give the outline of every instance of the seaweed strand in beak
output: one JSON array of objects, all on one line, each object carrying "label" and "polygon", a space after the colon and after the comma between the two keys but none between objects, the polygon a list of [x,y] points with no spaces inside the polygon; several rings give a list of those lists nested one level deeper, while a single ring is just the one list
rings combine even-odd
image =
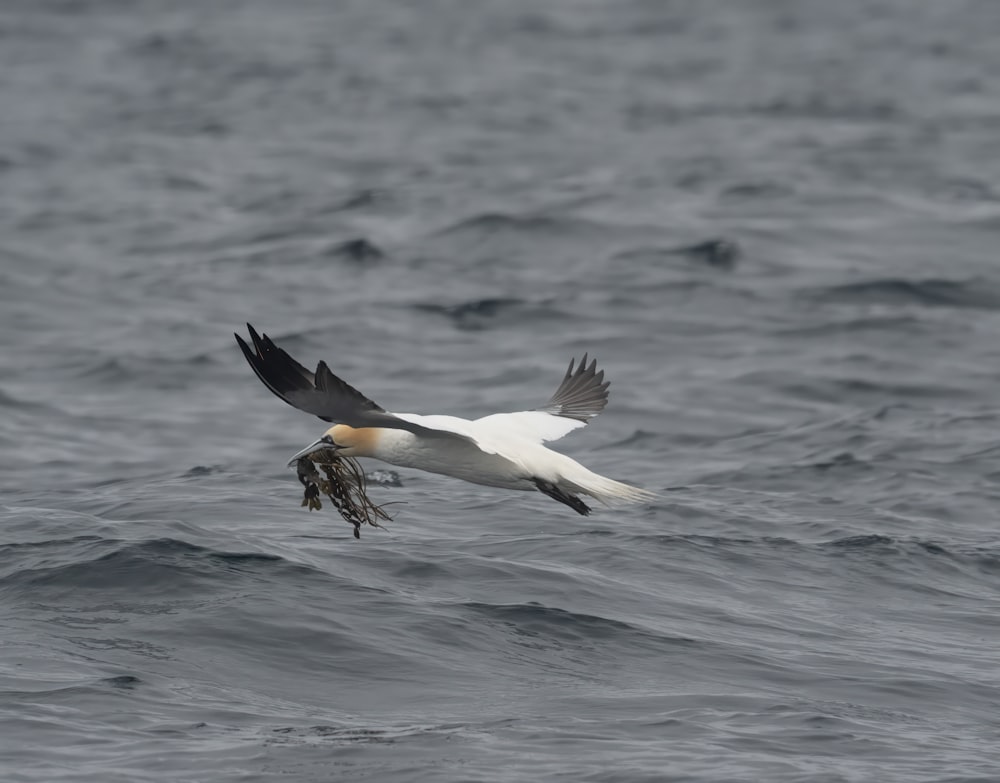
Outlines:
[{"label": "seaweed strand in beak", "polygon": [[[302,506],[314,510],[322,509],[319,493],[325,494],[344,519],[354,526],[354,538],[360,538],[360,527],[364,524],[382,528],[380,521],[391,521],[392,517],[368,497],[366,479],[359,463],[352,458],[338,456],[335,451],[327,449],[314,451],[296,460],[297,476],[305,488]],[[318,465],[327,477],[322,479],[317,470]]]}]

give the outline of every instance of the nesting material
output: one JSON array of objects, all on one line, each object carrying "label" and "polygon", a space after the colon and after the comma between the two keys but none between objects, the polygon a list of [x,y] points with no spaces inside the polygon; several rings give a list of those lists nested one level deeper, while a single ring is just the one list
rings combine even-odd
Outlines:
[{"label": "nesting material", "polygon": [[[297,475],[304,488],[304,496],[301,505],[312,510],[322,509],[320,494],[326,495],[337,510],[346,521],[354,526],[354,538],[360,538],[360,527],[364,524],[382,528],[380,521],[391,521],[391,516],[367,496],[365,475],[358,462],[352,458],[337,456],[333,450],[315,452],[297,461]],[[325,474],[325,478],[320,476],[319,469]]]}]

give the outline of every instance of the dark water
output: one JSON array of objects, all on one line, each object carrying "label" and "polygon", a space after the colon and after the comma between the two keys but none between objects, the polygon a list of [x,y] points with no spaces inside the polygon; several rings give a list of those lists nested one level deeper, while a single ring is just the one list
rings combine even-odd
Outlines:
[{"label": "dark water", "polygon": [[[1000,778],[1000,121],[1000,14],[994,2],[611,2],[157,2],[9,0],[0,7],[0,763],[3,781],[994,781]],[[331,512],[307,513],[286,457],[321,434],[323,424],[279,403],[253,378],[230,334],[249,319],[310,364],[321,358],[387,408],[474,416],[541,404],[573,354],[594,353],[613,379],[611,406],[595,424],[558,445],[596,470],[660,492],[657,504],[583,518],[540,495],[508,493],[401,469],[400,486],[375,486],[376,500],[399,503],[390,532],[366,530],[359,542]]]}]

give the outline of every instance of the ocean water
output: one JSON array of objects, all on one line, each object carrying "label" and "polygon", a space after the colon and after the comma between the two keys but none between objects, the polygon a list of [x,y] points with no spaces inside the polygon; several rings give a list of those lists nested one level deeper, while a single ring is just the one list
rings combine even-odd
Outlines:
[{"label": "ocean water", "polygon": [[[995,781],[1000,777],[1000,17],[988,0],[797,2],[550,0],[318,1],[9,0],[0,6],[0,775],[7,783],[201,781]],[[310,366],[320,359],[387,409],[474,416],[542,404],[572,357],[590,351],[612,380],[610,407],[557,446],[595,470],[658,492],[656,503],[581,516],[539,494],[505,492],[371,462],[372,496],[396,514],[387,531],[365,529],[359,542],[334,512],[300,509],[301,488],[284,461],[326,427],[268,394],[232,341],[249,320]]]}]

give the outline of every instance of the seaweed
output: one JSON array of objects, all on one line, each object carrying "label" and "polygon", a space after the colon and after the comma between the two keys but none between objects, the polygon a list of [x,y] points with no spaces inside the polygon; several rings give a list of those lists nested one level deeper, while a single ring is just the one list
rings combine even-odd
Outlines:
[{"label": "seaweed", "polygon": [[[299,459],[296,466],[298,479],[304,485],[304,495],[301,505],[312,511],[322,509],[320,494],[326,495],[345,521],[354,525],[354,538],[360,538],[360,529],[363,524],[381,528],[380,521],[391,521],[392,517],[381,506],[374,503],[367,495],[367,482],[360,464],[353,458],[338,456],[334,450],[323,450]],[[326,478],[321,477],[317,467],[325,474]]]}]

